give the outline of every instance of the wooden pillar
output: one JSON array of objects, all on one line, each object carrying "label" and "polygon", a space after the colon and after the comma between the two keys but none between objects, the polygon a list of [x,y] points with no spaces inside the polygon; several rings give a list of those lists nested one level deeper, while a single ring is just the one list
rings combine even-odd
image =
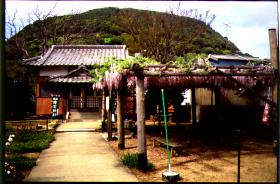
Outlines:
[{"label": "wooden pillar", "polygon": [[38,80],[36,80],[36,97],[39,97],[40,95],[40,82],[39,84]]},{"label": "wooden pillar", "polygon": [[[280,162],[279,153],[280,153],[279,148],[280,141],[279,137],[280,133],[280,128],[279,124],[280,120],[280,116],[279,114],[280,106],[279,108],[280,103],[278,103],[280,97],[279,90],[280,92],[279,85],[279,77],[280,79],[279,73],[280,75],[279,68],[278,49],[277,42],[276,29],[269,29],[269,35],[270,49],[271,63],[274,69],[275,73],[275,77],[272,90],[272,101],[276,104],[276,108],[271,108],[272,110],[271,117],[272,115],[271,121],[271,125],[274,142],[277,144],[273,146],[277,147],[272,149],[278,150],[276,151],[277,157],[277,161],[279,167]],[[277,177],[277,181],[279,181],[280,177],[280,172],[278,172]]]},{"label": "wooden pillar", "polygon": [[124,126],[123,115],[122,117],[123,113],[123,96],[121,92],[121,90],[117,90],[117,123],[118,139],[118,148],[120,149],[124,149],[125,147],[124,128]]},{"label": "wooden pillar", "polygon": [[147,171],[147,154],[146,145],[145,118],[145,105],[144,86],[144,77],[142,76],[137,76],[136,83],[136,102],[137,122],[137,131],[138,151],[138,167],[143,171]]},{"label": "wooden pillar", "polygon": [[218,117],[216,117],[220,120],[221,119],[220,115],[222,115],[221,109],[220,106],[220,96],[221,96],[219,88],[215,87],[217,88],[214,88],[215,99],[215,103],[214,101],[216,109],[215,110]]},{"label": "wooden pillar", "polygon": [[195,88],[191,88],[191,120],[193,125],[197,124],[196,123],[196,101],[195,92]]},{"label": "wooden pillar", "polygon": [[105,132],[106,130],[106,96],[105,89],[103,89],[102,92],[102,115],[101,120],[102,132]]},{"label": "wooden pillar", "polygon": [[275,76],[272,88],[272,101],[276,104],[276,108],[270,108],[272,109],[270,122],[271,122],[272,131],[273,135],[273,138],[276,139],[278,127],[278,119],[279,115],[278,113],[279,109],[278,105],[278,96],[279,86],[278,82],[279,78],[279,68],[278,53],[276,29],[269,29],[269,35],[270,51],[271,63],[273,68],[275,72]]},{"label": "wooden pillar", "polygon": [[85,92],[83,87],[81,88],[80,97],[80,106],[82,110],[84,107],[84,102]]},{"label": "wooden pillar", "polygon": [[107,130],[108,136],[107,140],[110,141],[112,140],[112,91],[110,88],[109,93],[109,105],[107,117]]}]

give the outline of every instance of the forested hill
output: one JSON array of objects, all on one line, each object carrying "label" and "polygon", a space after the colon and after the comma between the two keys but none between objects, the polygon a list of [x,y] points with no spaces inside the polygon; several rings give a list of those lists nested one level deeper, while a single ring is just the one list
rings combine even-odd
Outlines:
[{"label": "forested hill", "polygon": [[[138,38],[131,39],[133,36],[127,32],[127,30],[121,27],[118,21],[121,21],[122,17],[124,11],[130,11],[130,13],[141,14],[149,12],[145,10],[128,9],[108,8],[103,8],[101,9],[95,9],[83,13],[60,16],[49,17],[44,20],[37,20],[32,24],[25,26],[22,30],[12,37],[6,42],[6,59],[11,60],[15,60],[32,57],[42,54],[43,50],[47,50],[51,45],[56,44],[124,44],[128,46],[131,55],[144,49],[133,41]],[[229,54],[239,52],[239,49],[231,42],[226,38],[223,37],[210,27],[205,24],[202,25],[206,26],[204,31],[185,45],[184,53],[180,52],[176,53],[181,56],[187,53],[203,53],[207,54],[211,53],[222,54]],[[189,31],[193,31],[197,30],[199,25],[201,26],[202,22],[191,18],[184,17],[184,20]],[[178,38],[181,38],[188,34],[186,31],[178,31]],[[165,13],[153,12],[154,15],[164,14]],[[129,20],[131,17],[125,17]]]}]

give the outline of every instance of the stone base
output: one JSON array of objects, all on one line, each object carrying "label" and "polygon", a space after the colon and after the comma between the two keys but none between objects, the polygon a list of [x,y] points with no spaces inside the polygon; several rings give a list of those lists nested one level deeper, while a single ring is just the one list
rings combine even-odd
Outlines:
[{"label": "stone base", "polygon": [[171,171],[172,172],[166,171],[162,173],[162,180],[164,181],[171,182],[175,182],[179,180],[180,178],[179,173]]}]

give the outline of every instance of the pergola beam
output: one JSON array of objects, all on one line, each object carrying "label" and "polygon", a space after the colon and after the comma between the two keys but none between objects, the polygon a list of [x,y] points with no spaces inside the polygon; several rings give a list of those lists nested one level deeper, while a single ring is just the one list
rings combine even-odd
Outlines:
[{"label": "pergola beam", "polygon": [[203,72],[199,73],[181,72],[172,72],[160,71],[154,72],[144,71],[143,74],[144,77],[165,77],[182,76],[207,76],[205,77],[212,76],[247,76],[251,77],[258,76],[274,76],[274,74],[272,73],[263,72],[253,73],[225,73],[227,72],[219,73],[209,73]]},{"label": "pergola beam", "polygon": [[[254,90],[246,86],[246,85],[235,79],[231,76],[229,75],[225,75],[227,78],[236,83],[242,87],[246,89],[251,92],[251,93],[267,103],[274,107],[278,106],[275,104],[277,103],[275,103],[272,101],[261,95]],[[222,71],[218,70],[217,70],[218,72],[223,73]]]}]

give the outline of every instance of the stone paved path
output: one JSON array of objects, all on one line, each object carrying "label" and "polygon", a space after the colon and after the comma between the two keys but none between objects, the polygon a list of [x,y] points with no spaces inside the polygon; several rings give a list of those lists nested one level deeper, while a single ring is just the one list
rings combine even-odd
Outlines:
[{"label": "stone paved path", "polygon": [[[99,132],[91,132],[81,131],[73,132],[70,127],[75,127],[72,129],[77,129],[79,128],[78,124],[64,123],[60,128],[60,130],[65,129],[60,133],[56,133],[55,136],[56,140],[52,143],[50,147],[41,153],[36,166],[32,169],[31,173],[26,177],[24,181],[45,181],[49,182],[54,181],[91,181],[95,182],[102,181],[122,181],[127,182],[129,181],[134,182],[138,180],[121,162],[105,140]],[[84,124],[82,129],[87,129]],[[65,131],[67,128],[69,132]]]}]

